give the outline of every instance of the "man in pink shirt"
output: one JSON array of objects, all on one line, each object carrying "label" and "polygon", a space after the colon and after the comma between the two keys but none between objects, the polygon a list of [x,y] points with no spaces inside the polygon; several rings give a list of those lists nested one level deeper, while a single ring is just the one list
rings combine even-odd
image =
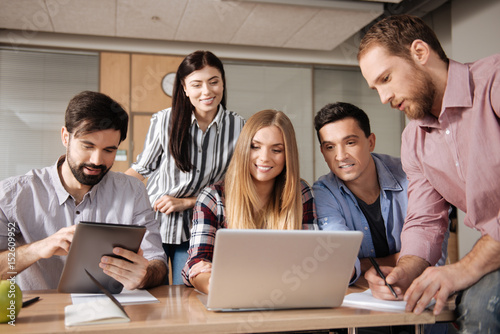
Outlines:
[{"label": "man in pink shirt", "polygon": [[[412,120],[403,132],[401,156],[403,167],[409,180],[407,218],[401,235],[402,245],[400,257],[395,268],[383,267],[388,283],[393,285],[400,299],[407,300],[407,310],[420,314],[433,297],[436,301],[434,314],[440,313],[449,295],[459,291],[457,299],[458,322],[463,332],[500,332],[500,84],[500,55],[491,56],[469,64],[462,64],[448,59],[433,31],[420,19],[405,14],[386,18],[373,26],[362,39],[358,55],[361,71],[369,86],[377,91],[383,103],[402,111]],[[481,232],[482,236],[468,254],[456,263],[440,267],[434,267],[440,256],[443,237],[448,225],[448,210],[452,204],[466,213],[465,224]],[[384,299],[395,299],[378,274],[372,269],[365,275],[375,296]]]}]

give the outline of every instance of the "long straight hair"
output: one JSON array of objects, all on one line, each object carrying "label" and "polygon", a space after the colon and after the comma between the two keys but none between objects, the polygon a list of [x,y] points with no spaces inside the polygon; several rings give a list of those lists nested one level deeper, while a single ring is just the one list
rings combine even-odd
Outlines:
[{"label": "long straight hair", "polygon": [[[274,110],[262,110],[249,118],[244,127],[238,139],[232,159],[225,177],[225,195],[226,219],[228,228],[241,229],[254,229],[258,228],[288,230],[301,229],[303,213],[301,191],[298,151],[294,129],[290,120],[283,112]],[[250,157],[252,140],[258,130],[270,126],[276,126],[281,132],[283,137],[285,150],[285,167],[275,181],[274,188],[269,201],[261,210],[256,211],[255,208],[260,208],[260,200],[257,193],[255,184],[250,173]]]},{"label": "long straight hair", "polygon": [[169,149],[175,161],[177,168],[184,172],[189,172],[193,167],[191,160],[191,156],[190,143],[192,139],[190,133],[191,118],[194,107],[184,92],[184,79],[193,72],[202,69],[207,66],[213,67],[219,70],[224,87],[223,92],[223,96],[220,104],[225,108],[226,106],[226,89],[225,74],[222,62],[214,54],[209,51],[195,51],[184,58],[177,70],[173,88],[172,105],[171,112],[172,114],[169,126]]}]

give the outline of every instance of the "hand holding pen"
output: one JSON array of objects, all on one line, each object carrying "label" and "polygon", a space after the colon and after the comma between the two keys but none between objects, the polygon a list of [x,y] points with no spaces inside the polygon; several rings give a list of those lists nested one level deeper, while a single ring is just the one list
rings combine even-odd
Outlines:
[{"label": "hand holding pen", "polygon": [[391,285],[387,283],[385,275],[384,275],[375,259],[371,257],[369,257],[369,259],[375,269],[380,277],[384,280],[385,284],[389,289],[395,298],[399,298],[398,297],[396,293]]}]

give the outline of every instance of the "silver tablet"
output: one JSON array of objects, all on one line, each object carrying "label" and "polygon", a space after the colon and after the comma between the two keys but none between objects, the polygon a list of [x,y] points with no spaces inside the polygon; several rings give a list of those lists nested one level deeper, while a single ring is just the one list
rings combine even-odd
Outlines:
[{"label": "silver tablet", "polygon": [[121,292],[123,285],[111,277],[105,274],[99,266],[101,257],[105,255],[115,257],[119,257],[112,252],[114,247],[119,247],[136,252],[138,251],[146,230],[144,226],[125,225],[89,222],[80,222],[77,226],[74,235],[58,286],[58,291],[68,293],[100,293],[99,289],[84,271],[86,270],[106,288],[112,293],[117,293]]}]

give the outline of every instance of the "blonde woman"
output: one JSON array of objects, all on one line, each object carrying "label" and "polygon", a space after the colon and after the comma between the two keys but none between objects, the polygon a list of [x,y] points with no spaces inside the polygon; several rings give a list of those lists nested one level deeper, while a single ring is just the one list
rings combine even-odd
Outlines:
[{"label": "blonde woman", "polygon": [[248,229],[279,229],[284,230],[317,229],[315,209],[311,190],[305,181],[300,179],[298,153],[294,129],[290,120],[283,112],[274,110],[263,110],[253,115],[244,126],[236,145],[233,157],[229,165],[224,181],[206,188],[200,193],[194,208],[192,236],[188,253],[189,257],[182,273],[185,284],[207,293],[211,273],[213,249],[216,231],[221,228]]}]

